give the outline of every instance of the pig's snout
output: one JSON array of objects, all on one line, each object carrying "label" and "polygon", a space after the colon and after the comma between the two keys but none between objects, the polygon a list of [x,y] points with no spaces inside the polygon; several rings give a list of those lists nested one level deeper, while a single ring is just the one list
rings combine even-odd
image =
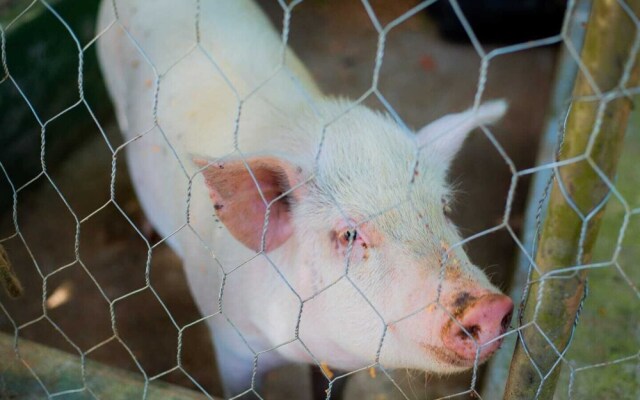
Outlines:
[{"label": "pig's snout", "polygon": [[455,313],[457,322],[450,320],[444,326],[442,339],[446,348],[452,351],[464,361],[473,361],[479,353],[479,361],[482,362],[500,346],[502,340],[493,340],[505,333],[510,323],[513,309],[513,303],[510,298],[504,295],[492,293],[483,295],[474,301],[463,301],[464,305]]}]

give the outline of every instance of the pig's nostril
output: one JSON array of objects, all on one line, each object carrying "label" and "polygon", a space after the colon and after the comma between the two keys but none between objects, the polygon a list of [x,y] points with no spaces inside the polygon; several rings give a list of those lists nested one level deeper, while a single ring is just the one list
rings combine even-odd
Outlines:
[{"label": "pig's nostril", "polygon": [[480,332],[481,332],[481,327],[478,325],[474,325],[468,328],[467,329],[468,333],[475,339],[478,340]]},{"label": "pig's nostril", "polygon": [[501,334],[505,333],[509,327],[512,317],[512,311],[508,313],[507,313],[501,321]]},{"label": "pig's nostril", "polygon": [[460,325],[452,322],[448,323],[449,331],[444,331],[443,342],[444,346],[465,360],[472,360],[476,358],[479,352],[481,358],[485,358],[496,350],[502,341],[498,338],[506,332],[510,324],[513,310],[513,303],[508,297],[500,294],[488,294],[478,298],[464,309],[457,321]]},{"label": "pig's nostril", "polygon": [[477,341],[479,338],[481,330],[481,327],[478,325],[471,325],[473,326],[464,327],[464,329],[460,329],[457,333],[457,335],[460,339],[465,341],[468,340],[474,339]]}]

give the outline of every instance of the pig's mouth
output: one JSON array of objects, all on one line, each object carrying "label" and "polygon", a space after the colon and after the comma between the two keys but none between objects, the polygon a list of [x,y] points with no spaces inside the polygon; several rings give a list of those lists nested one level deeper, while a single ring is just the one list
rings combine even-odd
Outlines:
[{"label": "pig's mouth", "polygon": [[477,366],[488,360],[499,348],[502,343],[502,338],[489,344],[482,345],[481,351],[478,353],[479,357],[474,356],[470,358],[465,357],[455,353],[455,352],[446,348],[424,343],[420,343],[420,347],[440,362],[450,366],[454,369],[460,371],[474,367],[477,357]]},{"label": "pig's mouth", "polygon": [[445,348],[423,343],[419,346],[424,350],[431,356],[440,362],[448,365],[458,370],[461,370],[469,368],[473,366],[474,360],[468,360],[464,359],[457,355],[452,351]]}]

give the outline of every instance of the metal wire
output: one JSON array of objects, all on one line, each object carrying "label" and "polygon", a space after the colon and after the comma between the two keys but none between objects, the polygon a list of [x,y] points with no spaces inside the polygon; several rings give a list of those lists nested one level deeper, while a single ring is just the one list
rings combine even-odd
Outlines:
[{"label": "metal wire", "polygon": [[[582,252],[577,256],[576,264],[543,276],[536,282],[540,283],[537,293],[529,293],[530,281],[523,294],[523,299],[530,295],[538,297],[540,305],[546,279],[567,279],[583,269],[607,268],[617,272],[640,299],[640,290],[619,261],[631,216],[640,214],[640,207],[634,208],[591,157],[590,151],[599,132],[607,104],[618,97],[640,94],[640,88],[626,87],[631,69],[640,49],[640,22],[623,0],[618,1],[636,25],[634,44],[625,65],[625,72],[617,87],[607,91],[597,86],[570,40],[566,26],[572,15],[574,2],[570,0],[562,30],[558,34],[533,41],[488,50],[481,43],[456,0],[448,0],[480,60],[479,77],[472,106],[477,108],[483,101],[489,70],[494,61],[504,56],[560,43],[567,48],[596,93],[593,97],[577,99],[573,101],[597,101],[599,105],[588,148],[584,155],[569,160],[555,161],[519,170],[488,126],[481,126],[482,132],[508,167],[512,176],[501,221],[494,226],[469,236],[443,250],[438,295],[432,303],[415,305],[414,311],[400,318],[387,320],[353,278],[349,263],[353,243],[349,244],[343,273],[308,297],[303,297],[278,266],[265,251],[271,211],[275,203],[299,188],[314,181],[317,171],[298,185],[269,201],[260,187],[259,181],[239,146],[240,125],[243,120],[243,106],[280,73],[287,74],[313,110],[317,113],[318,107],[298,78],[288,70],[286,56],[291,22],[296,15],[291,11],[305,1],[279,2],[283,12],[281,39],[282,43],[280,62],[267,78],[243,95],[234,86],[219,62],[202,44],[200,0],[193,9],[195,38],[193,45],[163,71],[159,70],[145,50],[118,17],[117,4],[113,1],[115,19],[84,46],[62,16],[45,0],[35,0],[5,26],[0,26],[3,74],[0,85],[11,86],[19,93],[40,128],[40,150],[41,172],[18,188],[0,161],[0,171],[12,189],[14,233],[0,240],[0,244],[16,238],[21,241],[42,281],[41,315],[31,321],[18,325],[0,300],[0,316],[7,319],[14,330],[16,358],[29,370],[48,398],[59,398],[76,393],[84,393],[94,398],[99,398],[87,382],[86,359],[97,350],[115,341],[127,351],[145,383],[142,398],[147,399],[149,384],[175,371],[182,373],[208,398],[213,398],[181,364],[185,329],[214,318],[224,318],[253,356],[254,369],[250,387],[233,398],[250,393],[259,398],[263,398],[257,386],[256,377],[261,355],[295,343],[299,344],[326,376],[329,400],[335,382],[376,367],[384,379],[388,379],[402,398],[409,398],[401,383],[380,361],[389,327],[411,318],[428,307],[434,306],[444,311],[476,344],[477,355],[468,389],[445,396],[440,399],[468,396],[480,397],[477,385],[480,350],[489,343],[480,346],[475,339],[441,302],[440,293],[449,258],[454,250],[497,231],[504,230],[511,236],[517,249],[528,258],[532,270],[539,271],[534,261],[535,248],[521,242],[510,223],[517,187],[523,177],[544,171],[552,170],[566,200],[583,222],[580,243],[581,251],[589,219],[613,198],[624,207],[624,215],[611,260],[595,263],[584,263]],[[224,80],[235,97],[238,105],[233,125],[234,151],[230,156],[241,159],[254,182],[267,209],[262,231],[261,249],[255,257],[263,257],[299,304],[295,326],[290,338],[267,349],[254,349],[245,335],[225,312],[223,296],[227,280],[254,259],[236,265],[223,267],[207,242],[191,225],[191,189],[194,179],[209,166],[204,166],[194,174],[190,174],[175,150],[159,119],[158,101],[166,75],[196,52],[201,55],[212,65],[212,70]],[[85,98],[83,74],[85,55],[105,33],[115,29],[121,30],[154,74],[152,125],[118,147],[110,141]],[[43,119],[8,67],[6,49],[6,31],[38,3],[63,25],[78,50],[77,82],[78,98],[74,104],[47,120]],[[119,167],[117,157],[133,142],[155,133],[160,134],[189,184],[189,192],[185,194],[185,223],[153,245],[132,221],[116,198],[116,173]],[[84,108],[93,119],[112,157],[109,200],[83,218],[77,215],[46,168],[47,130],[51,123],[76,108]],[[334,376],[326,374],[322,361],[316,356],[300,334],[300,326],[306,305],[337,285],[349,285],[358,299],[379,319],[380,339],[372,360],[359,368]],[[181,326],[150,281],[154,248],[184,231],[189,232],[211,255],[211,260],[222,276],[216,312]],[[85,222],[107,207],[113,207],[135,232],[147,250],[143,286],[115,298],[109,297],[80,256],[80,233]],[[112,335],[84,352],[49,315],[46,302],[50,294],[48,282],[55,275],[73,266],[79,266],[91,280],[109,307]],[[44,180],[50,185],[73,219],[75,225],[74,260],[48,273],[40,266],[23,235],[18,218],[18,203],[25,189]],[[175,366],[151,376],[144,369],[133,351],[119,333],[115,309],[120,302],[145,291],[151,293],[164,310],[178,333]],[[23,329],[44,320],[53,327],[77,353],[81,367],[82,385],[76,388],[55,392],[50,390],[30,363],[21,356],[18,341]],[[406,131],[410,130],[379,87],[380,74],[384,64],[387,39],[394,29],[433,4],[437,0],[422,1],[390,22],[382,24],[369,0],[361,0],[362,6],[377,33],[377,47],[372,68],[373,73],[369,88],[344,111],[325,120],[315,156],[316,166],[323,149],[328,128],[370,98],[376,97],[390,116]],[[562,166],[587,161],[610,190],[610,195],[596,208],[585,215],[568,195],[558,172]],[[572,342],[564,349],[558,349],[547,339],[549,345],[557,355],[557,362],[570,370],[568,396],[573,399],[577,375],[587,370],[621,364],[640,362],[640,352],[603,360],[599,363],[577,366],[567,355]],[[537,329],[545,339],[547,334],[537,325],[538,311],[531,320],[526,322],[520,315],[519,324],[494,341],[510,335],[520,335],[524,329]],[[400,206],[395,203],[367,217],[367,221],[374,220]],[[540,230],[547,190],[539,203],[538,226]],[[407,202],[411,203],[411,184],[407,183]],[[419,154],[417,149],[411,165],[417,166]],[[538,369],[539,378],[543,380],[548,376]],[[339,210],[347,221],[346,212]]]}]

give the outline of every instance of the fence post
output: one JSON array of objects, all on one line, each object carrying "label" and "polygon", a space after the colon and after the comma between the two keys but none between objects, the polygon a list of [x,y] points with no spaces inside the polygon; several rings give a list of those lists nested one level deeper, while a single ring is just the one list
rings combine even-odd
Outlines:
[{"label": "fence post", "polygon": [[[536,165],[543,165],[555,161],[556,151],[560,129],[564,119],[568,102],[571,98],[578,67],[569,49],[565,46],[561,46],[556,62],[553,87],[539,144]],[[505,338],[500,350],[489,360],[481,389],[481,398],[486,399],[499,399],[504,392],[513,350],[517,339],[516,335],[510,335]],[[552,171],[546,170],[538,173],[532,177],[527,196],[525,217],[521,235],[521,240],[527,250],[535,249],[534,245],[538,229],[538,211],[541,206],[541,200],[545,200],[545,193],[552,175]],[[592,4],[592,0],[577,0],[573,5],[568,7],[565,18],[569,18],[564,41],[571,41],[574,47],[580,49],[583,45],[586,27]],[[519,253],[517,258],[511,280],[508,295],[513,299],[519,298],[522,294],[527,283],[530,265],[529,257],[523,253]]]},{"label": "fence post", "polygon": [[602,205],[611,190],[603,177],[611,182],[614,178],[632,103],[630,97],[620,96],[620,89],[637,85],[640,68],[636,63],[639,41],[637,17],[640,13],[640,0],[613,1],[594,0],[581,57],[583,68],[576,81],[574,89],[574,101],[566,123],[564,140],[558,160],[576,160],[555,169],[555,177],[535,259],[537,271],[533,270],[529,280],[528,297],[520,316],[521,325],[530,324],[520,332],[511,365],[504,395],[504,400],[527,399],[552,399],[559,374],[561,355],[567,350],[585,293],[587,270],[572,267],[589,263],[604,209]]}]

